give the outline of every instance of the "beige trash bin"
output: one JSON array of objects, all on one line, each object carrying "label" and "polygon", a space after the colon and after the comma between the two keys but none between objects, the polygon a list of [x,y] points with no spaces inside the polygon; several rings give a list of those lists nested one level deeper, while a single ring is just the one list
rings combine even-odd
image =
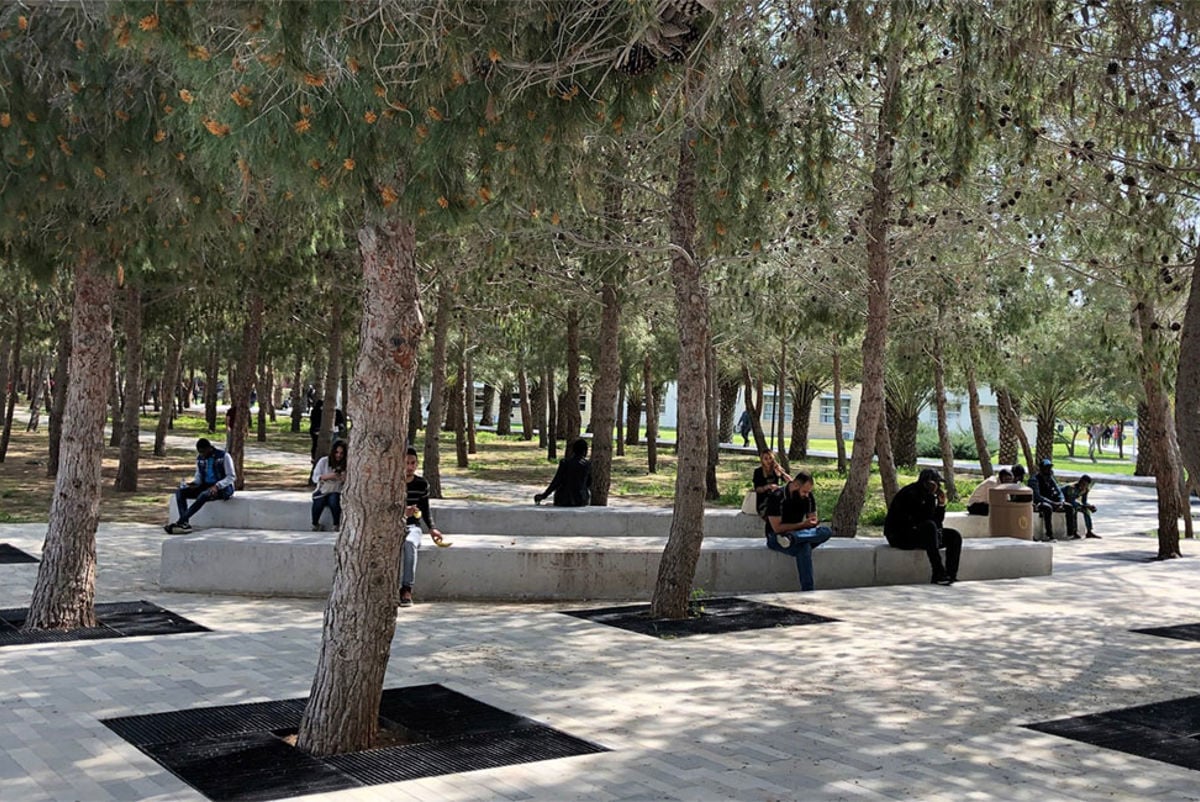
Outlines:
[{"label": "beige trash bin", "polygon": [[989,537],[1010,537],[1028,540],[1033,540],[1034,524],[1033,498],[1031,489],[1023,487],[1002,487],[989,489]]}]

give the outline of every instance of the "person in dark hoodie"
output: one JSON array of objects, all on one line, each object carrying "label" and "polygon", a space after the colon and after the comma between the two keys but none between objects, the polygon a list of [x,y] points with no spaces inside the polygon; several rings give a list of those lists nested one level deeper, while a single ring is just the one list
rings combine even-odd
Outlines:
[{"label": "person in dark hoodie", "polygon": [[[931,583],[948,586],[956,581],[962,547],[962,536],[957,530],[942,528],[946,499],[940,475],[934,468],[921,471],[917,481],[901,488],[893,499],[886,516],[884,527],[884,535],[892,547],[907,550],[925,549],[932,569]],[[944,565],[940,553],[942,547],[947,551]]]},{"label": "person in dark hoodie", "polygon": [[588,506],[590,502],[591,474],[590,463],[587,459],[588,447],[587,441],[581,438],[572,443],[570,456],[560,461],[553,479],[544,492],[534,496],[535,503],[540,504],[544,499],[553,495],[553,505],[561,507],[575,507]]}]

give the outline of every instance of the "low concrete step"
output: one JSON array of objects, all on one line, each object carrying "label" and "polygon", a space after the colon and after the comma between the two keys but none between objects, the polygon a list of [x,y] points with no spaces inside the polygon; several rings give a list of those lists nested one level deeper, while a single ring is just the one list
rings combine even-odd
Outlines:
[{"label": "low concrete step", "polygon": [[[422,548],[417,572],[416,595],[425,599],[647,599],[653,590],[665,537],[597,537],[472,535],[455,537],[452,548]],[[292,596],[327,596],[332,580],[336,533],[291,532],[257,529],[209,529],[163,541],[160,585],[166,591]],[[930,570],[925,552],[893,549],[880,538],[833,539],[813,552],[817,589],[899,584],[923,584],[929,582]],[[749,593],[799,590],[795,560],[767,549],[761,539],[716,537],[704,541],[693,585],[710,593]],[[1052,568],[1052,545],[1005,538],[966,540],[959,575],[961,581],[1050,575]]]}]

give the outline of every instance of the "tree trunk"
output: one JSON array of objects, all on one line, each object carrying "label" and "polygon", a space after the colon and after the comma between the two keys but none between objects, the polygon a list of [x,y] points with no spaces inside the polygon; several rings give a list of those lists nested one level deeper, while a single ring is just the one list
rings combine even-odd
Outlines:
[{"label": "tree trunk", "polygon": [[982,421],[978,388],[975,369],[973,365],[967,365],[966,370],[966,376],[971,424],[982,475],[986,478],[991,476],[993,472],[986,434]]},{"label": "tree trunk", "polygon": [[512,432],[512,406],[513,384],[508,380],[504,380],[494,392],[498,404],[494,418],[497,436],[510,436]]},{"label": "tree trunk", "polygon": [[414,376],[409,408],[409,414],[407,434],[407,444],[414,445],[417,441],[417,435],[423,424],[423,407],[422,403],[420,375],[418,371]]},{"label": "tree trunk", "polygon": [[[480,426],[490,426],[497,425],[497,419],[493,414],[493,407],[496,403],[497,388],[490,383],[485,382],[482,389],[482,408],[479,423]],[[510,389],[509,400],[509,406],[511,410],[511,391]]]},{"label": "tree trunk", "polygon": [[264,310],[264,300],[261,292],[255,288],[248,299],[246,315],[242,331],[240,359],[236,370],[231,370],[229,383],[230,401],[234,414],[234,426],[230,434],[228,451],[233,461],[237,476],[235,484],[236,489],[241,490],[245,487],[244,455],[246,435],[248,431],[249,413],[249,398],[255,380],[262,333]]},{"label": "tree trunk", "polygon": [[848,475],[834,510],[832,525],[839,535],[854,536],[865,501],[879,420],[884,413],[884,391],[891,285],[890,220],[892,213],[892,162],[894,146],[893,130],[900,112],[900,62],[903,52],[902,43],[893,18],[893,29],[887,33],[887,60],[882,80],[882,95],[874,142],[874,167],[872,173],[872,194],[866,220],[867,276],[867,319],[862,348],[862,372],[861,397],[855,429],[855,442]]},{"label": "tree trunk", "polygon": [[543,413],[542,430],[545,434],[544,444],[547,450],[547,459],[552,462],[557,459],[557,432],[555,422],[557,418],[555,395],[555,374],[552,367],[547,367],[542,381],[543,397]]},{"label": "tree trunk", "polygon": [[408,411],[423,331],[415,262],[415,230],[411,224],[394,221],[359,229],[358,238],[364,282],[358,358],[348,406],[356,425],[354,447],[349,450],[348,479],[343,495],[344,514],[335,549],[335,573],[325,615],[322,642],[310,695],[299,729],[297,747],[320,756],[370,748],[377,737],[379,705],[394,633],[401,540],[395,526],[404,513],[404,469]]},{"label": "tree trunk", "polygon": [[673,514],[668,541],[663,553],[651,602],[651,616],[657,618],[684,619],[688,614],[688,605],[703,539],[706,452],[708,447],[708,404],[706,354],[709,344],[708,297],[702,278],[702,268],[695,255],[697,176],[693,143],[698,135],[690,123],[682,132],[679,143],[679,165],[671,200],[669,227],[672,250],[671,270],[679,338],[678,397],[689,401],[677,404],[677,468]]},{"label": "tree trunk", "polygon": [[100,514],[101,472],[106,405],[97,401],[105,398],[111,378],[113,291],[112,271],[102,268],[95,253],[83,255],[76,269],[72,325],[72,342],[59,467],[49,513],[48,527],[25,627],[33,629],[71,629],[95,626],[96,531]]},{"label": "tree trunk", "polygon": [[259,368],[257,386],[256,441],[260,443],[267,442],[267,430],[268,410],[271,405],[271,398],[273,389],[271,385],[271,371],[268,365],[260,363]]},{"label": "tree trunk", "polygon": [[112,424],[108,447],[118,447],[120,443],[123,401],[118,364],[118,349],[114,346],[111,351],[110,370],[110,392],[109,396],[110,414]]},{"label": "tree trunk", "polygon": [[446,354],[452,315],[453,291],[452,283],[444,277],[439,283],[437,306],[434,321],[434,332],[431,359],[431,385],[429,406],[426,418],[425,437],[423,460],[423,476],[429,484],[431,498],[442,498],[442,489],[440,481],[440,453],[438,439],[444,415],[443,410],[446,370]]},{"label": "tree trunk", "polygon": [[786,389],[788,385],[786,350],[786,340],[781,345],[780,360],[776,388],[776,402],[774,406],[775,416],[775,450],[778,462],[785,471],[790,472],[790,465],[787,457],[785,445],[785,427]]},{"label": "tree trunk", "polygon": [[837,456],[837,470],[840,475],[846,475],[848,468],[847,457],[841,411],[841,363],[840,344],[835,340],[832,356],[832,375],[833,413],[834,436]]},{"label": "tree trunk", "polygon": [[329,454],[337,424],[338,394],[342,361],[343,321],[343,303],[339,293],[333,292],[329,300],[329,315],[327,339],[328,358],[322,393],[322,417],[316,445],[316,460]]},{"label": "tree trunk", "polygon": [[24,335],[24,318],[22,305],[17,304],[15,319],[15,330],[10,353],[0,353],[0,360],[4,360],[8,366],[6,382],[0,383],[0,402],[3,402],[3,422],[0,434],[0,462],[4,461],[10,441],[12,421],[19,392],[18,388]]},{"label": "tree trunk", "polygon": [[706,404],[708,416],[706,424],[707,440],[707,454],[705,478],[705,498],[709,500],[718,500],[721,494],[717,476],[717,467],[719,460],[718,419],[718,411],[720,407],[720,394],[717,377],[717,356],[710,329],[708,333],[709,341],[705,350],[706,356],[706,373],[707,389]]},{"label": "tree trunk", "polygon": [[743,363],[744,398],[747,410],[750,414],[750,420],[757,453],[762,453],[768,446],[766,437],[763,431],[761,423],[761,416],[763,405],[763,387],[761,378],[757,380],[752,379],[747,366]]},{"label": "tree trunk", "polygon": [[[652,373],[652,363],[650,355],[646,353],[643,359],[643,393],[646,423],[647,471],[652,474],[657,473],[657,453],[658,445],[657,441],[659,412],[654,400]],[[676,424],[678,429],[680,424]]]},{"label": "tree trunk", "polygon": [[[3,418],[3,410],[7,405],[8,389],[10,385],[11,347],[11,340],[0,336],[0,418]],[[6,442],[0,450],[0,463],[5,460],[7,446]],[[4,434],[0,432],[0,441],[5,441]],[[4,427],[1,419],[0,420],[0,431]],[[12,381],[14,394],[16,381]]]},{"label": "tree trunk", "polygon": [[579,406],[581,391],[579,368],[580,358],[580,315],[576,306],[572,305],[567,308],[566,325],[566,355],[567,371],[565,392],[568,402],[563,408],[564,425],[563,438],[565,443],[574,442],[581,435],[581,418]]},{"label": "tree trunk", "polygon": [[[162,387],[178,387],[184,346],[184,332],[185,326],[181,324],[175,335],[171,335],[166,364],[162,377]],[[165,456],[165,439],[174,410],[174,403],[164,403],[160,412],[156,428],[153,452],[155,456]]]},{"label": "tree trunk", "polygon": [[[282,397],[281,390],[277,384],[274,369],[274,360],[267,361],[264,376],[264,384],[265,390],[259,396],[260,409],[264,404],[264,398],[266,402],[267,416],[272,424],[277,423],[277,408]],[[265,440],[265,431],[260,430],[260,442]]]},{"label": "tree trunk", "polygon": [[1036,405],[1036,440],[1035,459],[1039,462],[1044,459],[1052,459],[1055,435],[1056,413],[1056,406],[1049,404],[1044,403]]},{"label": "tree trunk", "polygon": [[528,378],[524,365],[522,365],[518,371],[519,405],[522,424],[522,439],[527,442],[532,440],[535,423],[535,417],[532,411]]},{"label": "tree trunk", "polygon": [[625,440],[624,415],[626,396],[626,387],[624,381],[618,381],[618,395],[616,407],[614,414],[615,426],[615,440],[616,456],[621,457],[625,457]]},{"label": "tree trunk", "polygon": [[885,504],[889,506],[900,488],[895,462],[891,449],[891,438],[888,430],[887,415],[881,415],[879,425],[879,430],[876,441],[876,451],[882,487],[885,499]]},{"label": "tree trunk", "polygon": [[455,439],[457,468],[469,468],[468,447],[466,433],[467,399],[468,389],[466,385],[466,342],[462,339],[455,380],[451,394],[452,402],[450,412],[453,419],[453,428]]},{"label": "tree trunk", "polygon": [[[1004,388],[997,388],[997,396],[1002,428],[1007,427],[1014,441],[1019,444],[1023,452],[1025,460],[1031,474],[1036,471],[1036,467],[1033,454],[1023,427],[1021,423],[1019,410],[1011,392]],[[1016,460],[1015,449],[1009,464],[1015,464]]]},{"label": "tree trunk", "polygon": [[1166,390],[1169,380],[1164,373],[1162,354],[1165,349],[1157,332],[1161,330],[1154,326],[1155,310],[1153,302],[1145,299],[1135,305],[1134,315],[1139,328],[1141,352],[1138,362],[1145,398],[1146,415],[1145,428],[1139,427],[1139,440],[1151,453],[1158,499],[1158,560],[1180,557],[1179,519],[1182,514],[1191,520],[1190,506],[1184,486],[1184,480],[1169,399]]},{"label": "tree trunk", "polygon": [[219,377],[219,352],[216,344],[211,344],[206,369],[206,381],[204,393],[205,416],[207,424],[208,433],[212,434],[216,432],[217,420],[217,404],[218,400],[217,385]]},{"label": "tree trunk", "polygon": [[994,389],[997,399],[998,420],[999,428],[997,458],[1000,464],[1010,466],[1018,462],[1018,445],[1017,429],[1019,429],[1019,420],[1014,421],[1012,416],[1006,413],[1010,404],[1008,391],[1000,386]]},{"label": "tree trunk", "polygon": [[122,410],[120,454],[115,485],[118,491],[137,492],[140,449],[140,397],[136,390],[142,386],[142,302],[140,288],[132,281],[125,286],[123,309],[124,313],[123,323],[126,391]]},{"label": "tree trunk", "polygon": [[613,449],[613,432],[617,411],[618,388],[620,384],[619,335],[621,309],[618,286],[622,279],[620,274],[605,275],[601,288],[601,314],[599,338],[599,361],[597,374],[593,384],[591,421],[592,427],[592,490],[591,503],[595,506],[607,506],[611,480]]},{"label": "tree trunk", "polygon": [[302,385],[303,375],[303,358],[298,353],[295,358],[293,369],[291,397],[291,433],[301,433],[303,417],[306,412],[306,395]]},{"label": "tree trunk", "polygon": [[[630,392],[627,397],[625,412],[626,426],[625,441],[626,445],[639,445],[641,441],[642,400],[644,391],[644,386],[642,392]],[[643,375],[641,385],[645,383]]]},{"label": "tree trunk", "polygon": [[947,501],[953,502],[959,500],[954,477],[954,454],[948,426],[946,396],[945,370],[942,341],[942,311],[939,307],[937,331],[933,335],[934,354],[933,352],[934,389],[939,443],[942,461],[943,476]]},{"label": "tree trunk", "polygon": [[727,379],[719,382],[718,390],[719,398],[719,411],[718,438],[719,442],[728,443],[733,442],[734,430],[736,419],[734,414],[740,385],[740,381]]},{"label": "tree trunk", "polygon": [[1134,472],[1134,476],[1154,476],[1155,467],[1152,455],[1153,451],[1147,440],[1149,431],[1149,411],[1145,401],[1140,401],[1137,407],[1137,448]]},{"label": "tree trunk", "polygon": [[70,370],[69,366],[73,341],[72,322],[74,313],[68,308],[57,324],[58,339],[53,384],[53,391],[48,424],[49,444],[47,466],[47,477],[56,478],[59,468],[64,416],[69,385]]},{"label": "tree trunk", "polygon": [[34,374],[34,390],[29,412],[30,412],[26,432],[35,432],[39,431],[41,412],[49,381],[49,377],[45,375],[44,361],[39,359],[37,368]]},{"label": "tree trunk", "polygon": [[[475,397],[473,367],[473,362],[470,349],[467,349],[464,357],[465,369],[464,389],[465,393],[464,402],[464,411],[466,418],[467,454],[477,454],[475,407]],[[464,349],[465,347],[465,331],[464,333]]]},{"label": "tree trunk", "polygon": [[917,439],[919,427],[919,410],[910,406],[906,409],[885,399],[885,415],[891,435],[893,453],[897,466],[917,466]]},{"label": "tree trunk", "polygon": [[[1182,463],[1187,473],[1187,486],[1194,491],[1200,491],[1200,249],[1194,258],[1188,298],[1183,320],[1180,338],[1175,400],[1175,420]],[[1118,448],[1122,448],[1122,441],[1118,439]]]},{"label": "tree trunk", "polygon": [[793,385],[792,392],[792,419],[791,436],[789,441],[788,456],[789,460],[798,460],[806,458],[808,454],[809,431],[812,406],[820,391],[820,385],[813,381],[804,379]]}]

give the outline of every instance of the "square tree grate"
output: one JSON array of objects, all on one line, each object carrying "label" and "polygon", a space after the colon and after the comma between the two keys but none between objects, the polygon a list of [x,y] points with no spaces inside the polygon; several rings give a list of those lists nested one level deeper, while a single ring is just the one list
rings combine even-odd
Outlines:
[{"label": "square tree grate", "polygon": [[1100,552],[1084,555],[1094,559],[1149,563],[1157,561],[1157,552],[1137,551],[1113,551],[1109,552]]},{"label": "square tree grate", "polygon": [[127,637],[146,635],[166,635],[210,631],[209,629],[149,602],[140,601],[99,604],[95,606],[98,623],[96,627],[70,630],[22,630],[29,608],[0,609],[0,647],[18,645]]},{"label": "square tree grate", "polygon": [[734,597],[721,597],[694,601],[691,605],[693,616],[680,620],[650,618],[650,605],[635,605],[563,612],[568,615],[642,634],[663,638],[678,638],[703,634],[717,634],[760,629],[834,622],[838,619]]},{"label": "square tree grate", "polygon": [[1030,729],[1195,770],[1200,770],[1200,695],[1054,721],[1025,725]]},{"label": "square tree grate", "polygon": [[1137,633],[1189,641],[1200,641],[1200,624],[1183,624],[1181,625],[1136,629],[1130,631]]},{"label": "square tree grate", "polygon": [[7,543],[0,543],[0,564],[12,564],[37,563],[40,561],[31,555]]},{"label": "square tree grate", "polygon": [[318,758],[298,750],[285,739],[296,732],[307,700],[303,699],[185,710],[105,720],[104,724],[209,799],[242,802],[276,799],[607,751],[601,747],[436,684],[384,690],[381,701],[380,726],[389,744],[365,751]]}]

